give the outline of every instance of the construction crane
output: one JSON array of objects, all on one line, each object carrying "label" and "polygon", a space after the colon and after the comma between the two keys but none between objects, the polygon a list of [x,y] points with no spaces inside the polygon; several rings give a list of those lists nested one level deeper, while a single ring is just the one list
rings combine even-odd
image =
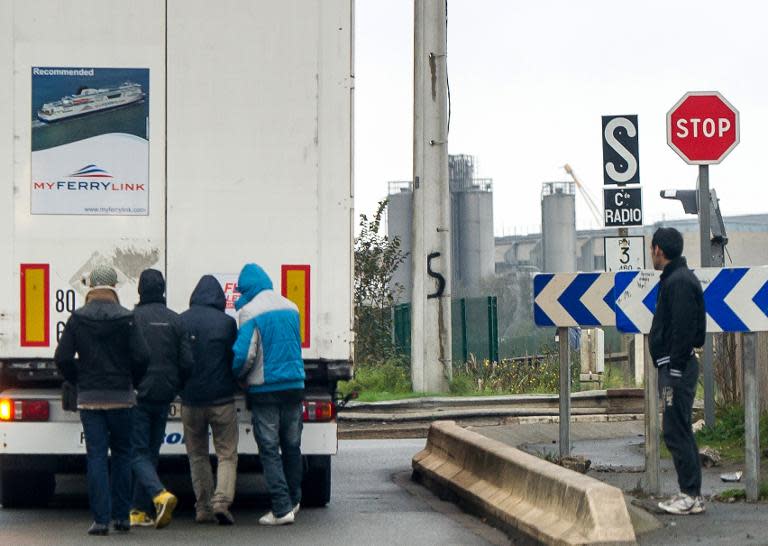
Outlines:
[{"label": "construction crane", "polygon": [[599,227],[603,222],[603,217],[601,209],[596,204],[586,187],[583,185],[570,165],[566,163],[563,167],[566,172],[573,178],[575,184],[586,203],[588,208],[598,224]]}]

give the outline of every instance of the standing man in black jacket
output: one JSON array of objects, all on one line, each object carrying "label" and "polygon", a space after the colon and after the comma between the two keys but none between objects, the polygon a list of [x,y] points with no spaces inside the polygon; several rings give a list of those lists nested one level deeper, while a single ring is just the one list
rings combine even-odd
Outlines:
[{"label": "standing man in black jacket", "polygon": [[[225,313],[226,298],[220,284],[213,276],[206,275],[201,278],[190,299],[190,309],[181,314],[182,323],[190,338],[194,360],[192,372],[182,391],[182,417],[186,447],[190,463],[191,476],[196,499],[196,523],[218,522],[223,525],[231,525],[235,521],[229,509],[234,497],[236,483],[238,431],[237,414],[234,401],[236,385],[232,371],[233,353],[232,348],[237,336],[237,322]],[[212,432],[214,447],[218,461],[217,476],[215,489],[209,454],[209,426]]]},{"label": "standing man in black jacket", "polygon": [[663,436],[666,445],[672,455],[681,492],[668,500],[659,503],[659,507],[669,513],[682,515],[703,513],[705,509],[701,495],[701,469],[698,449],[692,429],[692,411],[699,371],[698,361],[693,348],[703,347],[706,330],[706,316],[701,284],[687,265],[686,259],[682,256],[683,246],[683,236],[673,228],[660,228],[654,234],[651,245],[654,268],[662,271],[656,309],[649,337],[650,349],[658,374],[660,395],[663,403]]},{"label": "standing man in black jacket", "polygon": [[132,464],[134,479],[133,503],[130,518],[132,526],[154,526],[159,529],[169,524],[178,499],[165,488],[158,476],[157,469],[160,448],[163,442],[170,405],[179,393],[183,380],[190,374],[192,363],[191,351],[179,315],[166,307],[165,282],[161,272],[154,269],[147,269],[141,273],[138,288],[140,300],[134,311],[135,323],[140,327],[151,349],[151,357],[147,372],[138,388],[137,405],[134,411],[133,445],[134,455]]},{"label": "standing man in black jacket", "polygon": [[[130,506],[133,408],[136,402],[134,387],[138,386],[146,370],[150,355],[149,349],[140,329],[135,324],[133,314],[120,305],[116,290],[117,274],[111,266],[101,265],[94,268],[89,277],[90,288],[84,306],[74,311],[65,326],[55,353],[54,359],[64,379],[78,387],[77,404],[84,431],[87,459],[88,496],[94,521],[87,533],[93,535],[108,535],[111,520],[116,531],[126,532],[130,530],[129,514]],[[108,462],[108,452],[111,452],[111,474]]]}]

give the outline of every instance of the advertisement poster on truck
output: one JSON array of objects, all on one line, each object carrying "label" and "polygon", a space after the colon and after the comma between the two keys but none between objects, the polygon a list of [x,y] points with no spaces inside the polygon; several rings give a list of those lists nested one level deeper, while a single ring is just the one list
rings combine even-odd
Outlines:
[{"label": "advertisement poster on truck", "polygon": [[149,68],[33,67],[31,71],[32,82],[31,179],[31,213],[53,215],[89,215],[144,216],[149,214]]},{"label": "advertisement poster on truck", "polygon": [[213,275],[220,284],[225,295],[226,301],[225,312],[233,318],[237,320],[238,314],[235,308],[235,304],[241,295],[237,289],[238,273],[214,273]]}]

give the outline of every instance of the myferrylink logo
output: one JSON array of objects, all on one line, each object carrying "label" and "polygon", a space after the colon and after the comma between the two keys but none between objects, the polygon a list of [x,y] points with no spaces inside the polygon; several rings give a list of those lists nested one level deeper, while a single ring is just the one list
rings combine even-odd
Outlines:
[{"label": "myferrylink logo", "polygon": [[80,169],[69,175],[69,177],[88,178],[114,178],[105,170],[100,168],[94,164],[90,164],[85,166]]},{"label": "myferrylink logo", "polygon": [[114,179],[113,175],[106,170],[94,164],[88,164],[70,174],[64,180],[52,181],[33,181],[33,190],[52,191],[105,191],[128,192],[141,192],[146,191],[146,185],[143,183],[132,183],[98,180],[94,179]]}]

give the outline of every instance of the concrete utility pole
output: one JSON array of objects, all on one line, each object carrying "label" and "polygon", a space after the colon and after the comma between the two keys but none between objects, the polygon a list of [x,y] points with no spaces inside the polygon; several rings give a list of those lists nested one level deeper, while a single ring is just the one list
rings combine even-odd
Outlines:
[{"label": "concrete utility pole", "polygon": [[447,140],[448,132],[447,76],[446,61],[447,44],[446,0],[414,0],[414,153],[412,249],[411,357],[413,390],[420,392],[448,392],[452,375],[451,332],[451,273],[450,201]]},{"label": "concrete utility pole", "polygon": [[[710,206],[709,165],[699,165],[698,195],[699,209],[700,233],[701,267],[712,267],[712,252]],[[705,421],[706,425],[712,428],[715,424],[715,394],[713,360],[713,334],[706,333],[705,340],[702,367],[702,373],[704,381],[704,399]]]}]

